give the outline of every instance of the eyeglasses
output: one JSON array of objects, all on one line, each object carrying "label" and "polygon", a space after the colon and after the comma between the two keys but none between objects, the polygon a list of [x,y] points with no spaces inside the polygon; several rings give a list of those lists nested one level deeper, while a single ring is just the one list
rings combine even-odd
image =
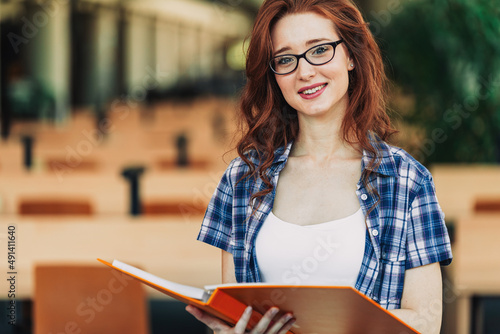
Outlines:
[{"label": "eyeglasses", "polygon": [[335,42],[326,43],[315,46],[311,48],[299,55],[287,54],[273,57],[269,63],[271,70],[278,75],[283,75],[288,74],[296,70],[300,59],[303,58],[309,63],[316,66],[325,64],[331,61],[334,58],[336,47],[344,41],[342,39]]}]

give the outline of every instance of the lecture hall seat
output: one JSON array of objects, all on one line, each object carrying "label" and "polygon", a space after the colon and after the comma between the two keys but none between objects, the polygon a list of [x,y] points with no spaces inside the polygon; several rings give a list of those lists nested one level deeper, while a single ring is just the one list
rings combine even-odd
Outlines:
[{"label": "lecture hall seat", "polygon": [[482,198],[477,198],[474,204],[474,213],[500,213],[500,197],[490,197],[492,198],[484,197],[480,197]]},{"label": "lecture hall seat", "polygon": [[35,269],[34,318],[34,334],[88,333],[93,334],[148,334],[150,330],[146,294],[142,284],[112,269],[102,266],[80,265],[37,265]]},{"label": "lecture hall seat", "polygon": [[93,214],[93,210],[89,200],[85,199],[72,199],[54,198],[47,197],[43,198],[21,198],[18,205],[18,211],[19,215],[84,215],[88,216]]}]

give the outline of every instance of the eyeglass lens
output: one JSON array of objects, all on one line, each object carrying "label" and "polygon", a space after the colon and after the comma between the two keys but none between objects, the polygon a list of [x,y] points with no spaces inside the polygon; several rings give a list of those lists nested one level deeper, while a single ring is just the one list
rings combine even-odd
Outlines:
[{"label": "eyeglass lens", "polygon": [[[308,50],[304,56],[308,62],[314,65],[321,65],[326,63],[333,59],[335,51],[335,47],[329,44],[323,44],[314,47]],[[271,65],[276,73],[281,74],[285,74],[294,71],[298,64],[298,57],[294,55],[284,55],[273,58]]]}]

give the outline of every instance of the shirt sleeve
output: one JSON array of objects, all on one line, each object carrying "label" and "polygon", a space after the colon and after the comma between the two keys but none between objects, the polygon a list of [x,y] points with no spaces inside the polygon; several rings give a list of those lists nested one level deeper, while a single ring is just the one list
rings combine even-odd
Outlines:
[{"label": "shirt sleeve", "polygon": [[197,238],[198,240],[219,248],[228,252],[232,253],[232,219],[233,197],[233,189],[230,178],[230,173],[232,166],[232,162],[221,179],[209,203],[206,211],[204,217],[199,234]]},{"label": "shirt sleeve", "polygon": [[412,268],[438,262],[442,265],[446,265],[450,264],[452,260],[451,245],[446,225],[445,226],[444,214],[438,203],[432,178],[428,176],[421,185],[409,209],[408,229],[407,238],[407,254],[406,269]]}]

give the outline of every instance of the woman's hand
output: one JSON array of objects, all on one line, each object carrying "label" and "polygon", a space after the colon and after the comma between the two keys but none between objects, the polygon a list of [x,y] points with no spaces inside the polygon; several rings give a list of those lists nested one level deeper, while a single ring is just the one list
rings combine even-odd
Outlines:
[{"label": "woman's hand", "polygon": [[286,334],[295,322],[291,313],[287,313],[282,316],[275,322],[272,325],[271,322],[278,313],[279,309],[275,307],[270,308],[263,316],[254,328],[250,331],[245,331],[252,314],[252,308],[248,306],[234,327],[230,327],[226,323],[191,305],[188,305],[185,310],[192,314],[197,319],[202,322],[210,328],[217,334],[242,334],[246,333],[255,334]]}]

